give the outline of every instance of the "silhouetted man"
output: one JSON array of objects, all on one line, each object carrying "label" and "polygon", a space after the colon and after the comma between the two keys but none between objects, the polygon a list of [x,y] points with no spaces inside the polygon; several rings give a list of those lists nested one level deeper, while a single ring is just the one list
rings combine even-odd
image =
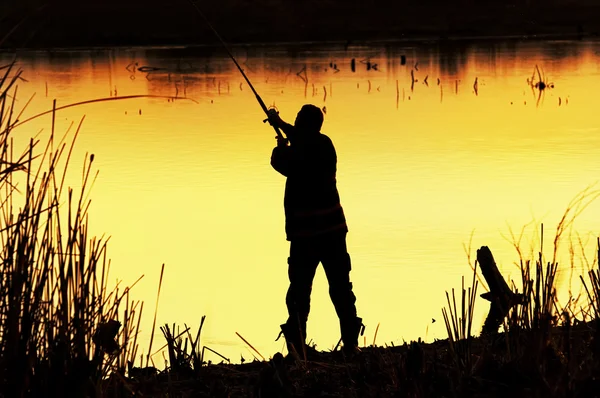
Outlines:
[{"label": "silhouetted man", "polygon": [[301,357],[305,349],[306,325],[310,309],[310,298],[314,276],[319,263],[323,265],[329,284],[329,292],[340,322],[340,327],[345,353],[357,352],[359,332],[363,329],[362,319],[357,317],[354,294],[350,280],[351,261],[346,247],[346,235],[348,231],[336,184],[336,151],[330,138],[320,132],[323,121],[323,112],[315,105],[304,105],[298,113],[293,126],[283,121],[275,111],[269,111],[269,122],[283,130],[288,139],[277,138],[278,142],[272,153],[271,162],[272,167],[287,178],[284,203],[286,221],[285,226],[287,238],[290,243],[290,254],[288,260],[288,272],[290,284],[286,297],[286,302],[289,318],[281,327],[290,353],[295,350]]}]

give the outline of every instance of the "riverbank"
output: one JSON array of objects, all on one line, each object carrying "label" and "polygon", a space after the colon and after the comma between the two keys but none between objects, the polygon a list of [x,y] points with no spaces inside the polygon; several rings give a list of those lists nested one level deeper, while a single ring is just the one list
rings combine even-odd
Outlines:
[{"label": "riverbank", "polygon": [[[153,368],[135,369],[125,383],[132,396],[138,394],[150,397],[177,396],[214,397],[475,397],[596,397],[600,385],[594,375],[598,368],[598,334],[592,323],[577,326],[554,328],[549,333],[542,328],[528,331],[515,329],[509,334],[502,334],[459,341],[441,340],[433,343],[413,342],[400,346],[366,347],[354,358],[345,358],[340,351],[323,353],[315,360],[286,361],[279,353],[270,360],[235,365],[224,363],[195,367],[173,343],[170,362],[174,365],[160,372]],[[115,377],[104,382],[120,384]]]},{"label": "riverbank", "polygon": [[[517,37],[527,38],[582,37],[600,36],[600,5],[590,3],[520,6],[501,4],[462,3],[456,4],[447,3],[435,4],[429,1],[408,5],[397,2],[390,4],[339,3],[330,1],[283,4],[278,0],[243,1],[225,0],[216,4],[203,4],[203,12],[227,43],[233,45],[260,43],[305,42],[337,42],[354,43],[378,41],[435,40]],[[23,11],[3,21],[0,36],[5,38],[0,47],[4,50],[133,46],[169,46],[220,45],[217,38],[194,8],[188,2],[175,2],[152,6],[152,1],[131,0],[119,2],[109,0],[100,4],[64,0],[55,5],[35,11]]]}]

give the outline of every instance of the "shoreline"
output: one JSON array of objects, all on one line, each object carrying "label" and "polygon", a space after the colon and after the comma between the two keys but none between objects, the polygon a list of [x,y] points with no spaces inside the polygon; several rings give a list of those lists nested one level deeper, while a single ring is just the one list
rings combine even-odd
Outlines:
[{"label": "shoreline", "polygon": [[[440,37],[436,36],[423,36],[417,37],[369,39],[350,41],[339,40],[303,41],[257,41],[226,43],[229,48],[250,47],[274,47],[283,46],[287,47],[334,46],[376,46],[397,45],[453,43],[457,44],[468,43],[500,42],[515,41],[575,41],[600,40],[600,34],[546,33],[548,34],[515,35],[459,36]],[[109,43],[79,46],[64,44],[60,46],[11,48],[0,47],[0,54],[5,53],[25,52],[30,53],[55,52],[76,52],[122,50],[156,50],[167,49],[171,50],[202,49],[216,49],[223,48],[222,43],[182,43],[176,42],[164,44],[149,43],[127,44],[119,41],[114,44]]]},{"label": "shoreline", "polygon": [[[206,361],[185,355],[184,351],[172,350],[172,366],[161,370],[153,367],[133,368],[127,380],[131,389],[156,398],[174,390],[170,386],[174,382],[187,392],[199,397],[250,397],[254,396],[287,397],[323,396],[328,397],[355,396],[365,397],[410,396],[420,397],[433,396],[449,396],[526,397],[553,392],[555,397],[570,396],[592,396],[597,390],[598,383],[591,373],[573,371],[567,374],[566,370],[585,362],[585,349],[595,352],[598,343],[597,328],[592,322],[569,326],[543,326],[538,329],[513,329],[508,333],[504,332],[458,339],[451,337],[427,343],[420,340],[407,342],[401,345],[371,345],[363,347],[354,358],[346,358],[341,351],[319,351],[316,357],[306,361],[301,357],[287,361],[280,352],[262,360],[256,359],[238,364]],[[567,363],[564,359],[566,350],[572,353]],[[174,341],[169,341],[169,346],[174,348]],[[105,381],[110,385],[110,378]]]}]

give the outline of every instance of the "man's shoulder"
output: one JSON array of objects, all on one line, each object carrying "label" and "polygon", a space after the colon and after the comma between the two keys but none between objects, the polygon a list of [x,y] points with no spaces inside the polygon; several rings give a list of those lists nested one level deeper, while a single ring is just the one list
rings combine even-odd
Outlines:
[{"label": "man's shoulder", "polygon": [[319,132],[318,136],[321,141],[325,143],[328,143],[333,144],[333,143],[330,137],[327,135],[321,132]]}]

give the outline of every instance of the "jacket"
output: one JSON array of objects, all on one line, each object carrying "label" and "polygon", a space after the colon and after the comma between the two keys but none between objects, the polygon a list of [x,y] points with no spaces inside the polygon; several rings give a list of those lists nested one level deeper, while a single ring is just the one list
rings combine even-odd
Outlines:
[{"label": "jacket", "polygon": [[271,159],[272,167],[287,178],[286,182],[284,202],[285,216],[285,228],[288,242],[296,238],[314,237],[331,232],[347,232],[348,230],[344,213],[337,188],[336,179],[337,156],[333,143],[329,137],[319,132],[298,131],[294,126],[287,124],[282,128],[290,140],[290,145],[283,147],[278,146],[273,149]]}]

